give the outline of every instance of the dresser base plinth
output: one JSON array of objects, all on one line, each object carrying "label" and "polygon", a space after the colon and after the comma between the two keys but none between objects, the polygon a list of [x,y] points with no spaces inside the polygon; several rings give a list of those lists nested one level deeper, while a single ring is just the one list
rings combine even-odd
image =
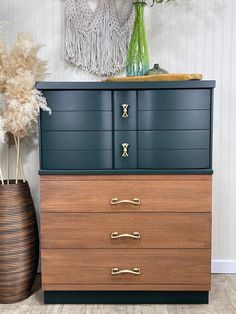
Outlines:
[{"label": "dresser base plinth", "polygon": [[208,304],[209,300],[209,295],[208,291],[45,291],[44,294],[44,303],[47,304]]}]

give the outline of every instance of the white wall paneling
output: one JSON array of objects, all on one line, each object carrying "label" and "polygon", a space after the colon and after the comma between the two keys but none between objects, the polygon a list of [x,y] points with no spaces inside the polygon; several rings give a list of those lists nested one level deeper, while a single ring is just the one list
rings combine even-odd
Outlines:
[{"label": "white wall paneling", "polygon": [[[146,8],[146,26],[149,42],[151,65],[156,61],[171,72],[194,72],[203,73],[205,79],[216,79],[217,83],[215,94],[214,127],[214,167],[215,171],[213,189],[213,260],[213,270],[225,271],[225,267],[232,271],[231,265],[236,261],[236,149],[236,107],[235,103],[236,93],[236,0],[177,0],[174,5],[160,5],[153,8]],[[36,42],[44,44],[45,48],[41,51],[41,56],[49,60],[50,80],[64,80],[68,81],[81,80],[96,80],[100,79],[85,72],[76,70],[67,65],[64,60],[64,21],[63,14],[64,0],[0,0],[0,20],[8,21],[8,26],[4,28],[7,44],[12,43],[18,31],[30,33]],[[24,144],[24,150],[26,174],[29,180],[38,211],[39,205],[38,180],[37,172],[38,168],[38,159],[37,144],[32,149],[29,144]],[[227,266],[216,267],[220,263]],[[2,153],[4,162],[4,151]]]}]

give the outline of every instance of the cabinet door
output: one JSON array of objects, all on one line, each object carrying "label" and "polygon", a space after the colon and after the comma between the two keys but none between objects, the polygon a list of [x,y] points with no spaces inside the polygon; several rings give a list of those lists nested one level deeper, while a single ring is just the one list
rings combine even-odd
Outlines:
[{"label": "cabinet door", "polygon": [[186,130],[184,131],[139,131],[138,140],[138,145],[139,149],[138,153],[139,165],[140,168],[165,169],[171,169],[180,168],[184,169],[199,168],[209,168],[209,157],[210,135],[209,130]]},{"label": "cabinet door", "polygon": [[211,105],[211,95],[210,90],[163,90],[147,91],[138,92],[138,167],[145,169],[204,169],[210,167],[210,153]]},{"label": "cabinet door", "polygon": [[45,94],[48,104],[52,110],[52,116],[44,112],[41,116],[41,146],[42,152],[41,156],[43,169],[56,170],[71,169],[69,170],[84,169],[111,169],[113,165],[112,142],[112,97],[111,92],[107,91],[47,91]]}]

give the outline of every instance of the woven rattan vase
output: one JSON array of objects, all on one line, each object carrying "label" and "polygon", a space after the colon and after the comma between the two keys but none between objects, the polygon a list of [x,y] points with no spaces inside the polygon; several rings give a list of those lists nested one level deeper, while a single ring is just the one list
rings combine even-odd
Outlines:
[{"label": "woven rattan vase", "polygon": [[0,185],[0,303],[14,303],[22,300],[26,298],[30,295],[37,269],[39,253],[39,244],[38,231],[35,210],[28,183],[24,183],[20,180],[18,184],[15,184],[15,181],[11,181],[10,184]]}]

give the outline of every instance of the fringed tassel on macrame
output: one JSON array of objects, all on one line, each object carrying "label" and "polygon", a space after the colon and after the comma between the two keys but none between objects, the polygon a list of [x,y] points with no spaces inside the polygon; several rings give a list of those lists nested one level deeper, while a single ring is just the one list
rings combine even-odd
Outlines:
[{"label": "fringed tassel on macrame", "polygon": [[[86,24],[80,27],[78,25],[83,25],[83,19],[90,13],[84,14],[81,12],[75,12],[75,5],[74,0],[67,0],[66,9],[66,59],[71,64],[95,74],[105,76],[109,76],[122,71],[125,67],[128,45],[133,21],[132,6],[132,2],[130,2],[131,7],[124,27],[116,27],[118,21],[113,19],[117,18],[112,12],[110,6],[115,4],[110,0],[99,0],[101,1],[98,5],[102,9],[106,8],[106,10],[96,10],[96,14],[100,14],[102,18],[98,19],[99,23],[94,28],[94,19],[90,25],[91,29],[87,28]],[[103,5],[100,4],[104,1]],[[79,2],[85,0],[79,0]],[[72,10],[72,4],[74,5]]]}]

